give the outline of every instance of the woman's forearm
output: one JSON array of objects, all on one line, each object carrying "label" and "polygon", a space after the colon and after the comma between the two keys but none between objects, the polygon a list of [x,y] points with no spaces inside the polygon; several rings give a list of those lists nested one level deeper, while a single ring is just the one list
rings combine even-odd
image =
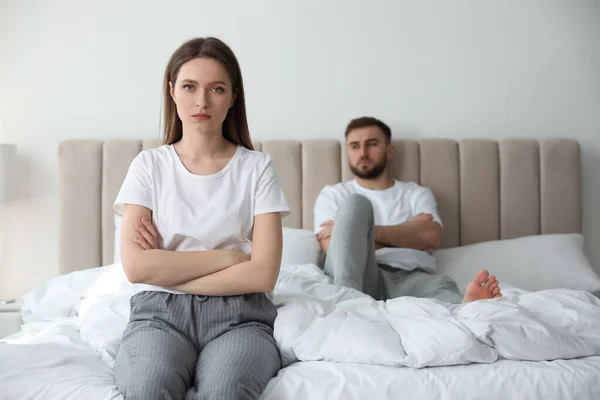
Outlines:
[{"label": "woman's forearm", "polygon": [[125,272],[129,280],[134,283],[142,283],[168,287],[184,283],[194,279],[215,273],[229,267],[238,261],[231,250],[184,251],[180,252],[156,249],[147,250],[140,249],[122,260]]},{"label": "woman's forearm", "polygon": [[201,277],[169,288],[191,294],[211,296],[230,296],[251,293],[270,292],[274,289],[279,273],[279,265],[270,265],[260,264],[255,261],[246,261],[214,273]]}]

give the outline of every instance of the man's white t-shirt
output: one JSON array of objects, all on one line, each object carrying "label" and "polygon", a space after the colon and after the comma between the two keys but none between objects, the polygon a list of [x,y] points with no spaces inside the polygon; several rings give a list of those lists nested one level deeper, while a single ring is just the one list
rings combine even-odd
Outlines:
[{"label": "man's white t-shirt", "polygon": [[[432,215],[434,220],[441,224],[441,220],[438,213],[436,200],[431,190],[412,182],[402,182],[395,179],[393,187],[383,190],[371,190],[363,187],[354,179],[349,181],[327,186],[323,189],[316,200],[314,214],[314,228],[316,234],[322,229],[321,224],[328,220],[334,220],[340,203],[349,195],[353,193],[361,194],[369,199],[373,207],[375,225],[395,225],[409,221],[419,213],[428,213]],[[397,268],[410,271],[419,268],[435,273],[435,260],[431,252],[405,248],[382,248],[375,252],[376,261],[380,264],[384,264]]]},{"label": "man's white t-shirt", "polygon": [[[196,175],[187,170],[171,144],[140,152],[131,164],[113,207],[116,212],[122,215],[125,204],[134,204],[146,207],[152,211],[152,221],[161,238],[158,248],[175,251],[197,251],[217,249],[235,249],[250,255],[252,248],[253,219],[256,215],[273,212],[281,212],[283,217],[291,214],[276,172],[269,154],[249,150],[242,146],[238,146],[234,155],[223,169],[213,175]],[[179,292],[156,286],[139,284],[137,290],[159,290],[175,293]]]}]

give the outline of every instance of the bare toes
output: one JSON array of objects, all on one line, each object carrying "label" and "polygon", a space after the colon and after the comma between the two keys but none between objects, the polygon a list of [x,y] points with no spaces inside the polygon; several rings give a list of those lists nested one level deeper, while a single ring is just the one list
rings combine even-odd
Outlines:
[{"label": "bare toes", "polygon": [[492,290],[492,295],[495,296],[499,294],[500,294],[500,288],[497,287]]},{"label": "bare toes", "polygon": [[492,290],[498,287],[499,284],[498,281],[494,281],[494,282],[490,284],[489,289]]},{"label": "bare toes", "polygon": [[484,285],[484,286],[489,287],[494,282],[496,282],[496,279],[494,275],[491,275],[486,281]]},{"label": "bare toes", "polygon": [[484,269],[484,270],[479,271],[475,276],[473,280],[474,283],[478,285],[482,285],[485,284],[489,276],[489,275],[488,271]]}]

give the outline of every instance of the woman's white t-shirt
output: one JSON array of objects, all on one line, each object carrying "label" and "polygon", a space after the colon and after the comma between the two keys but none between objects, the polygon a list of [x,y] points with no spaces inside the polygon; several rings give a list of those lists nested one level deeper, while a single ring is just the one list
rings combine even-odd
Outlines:
[{"label": "woman's white t-shirt", "polygon": [[[238,146],[234,155],[223,169],[213,175],[196,175],[187,170],[172,145],[164,145],[158,148],[141,151],[132,162],[113,207],[117,213],[122,214],[126,203],[144,206],[152,211],[152,221],[161,236],[158,248],[175,251],[197,251],[217,249],[235,249],[250,255],[252,248],[253,219],[256,215],[273,212],[280,212],[284,218],[290,211],[270,156],[265,153],[249,150],[242,146]],[[138,285],[140,290],[160,290],[177,293],[171,290],[151,285]]]}]

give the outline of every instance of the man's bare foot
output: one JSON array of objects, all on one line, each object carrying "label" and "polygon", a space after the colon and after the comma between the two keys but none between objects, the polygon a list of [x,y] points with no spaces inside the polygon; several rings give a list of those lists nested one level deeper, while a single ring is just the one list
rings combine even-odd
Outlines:
[{"label": "man's bare foot", "polygon": [[471,302],[476,300],[489,299],[500,297],[502,297],[501,291],[499,284],[494,275],[490,276],[487,270],[482,270],[477,273],[472,281],[467,288],[463,299],[463,303]]}]

